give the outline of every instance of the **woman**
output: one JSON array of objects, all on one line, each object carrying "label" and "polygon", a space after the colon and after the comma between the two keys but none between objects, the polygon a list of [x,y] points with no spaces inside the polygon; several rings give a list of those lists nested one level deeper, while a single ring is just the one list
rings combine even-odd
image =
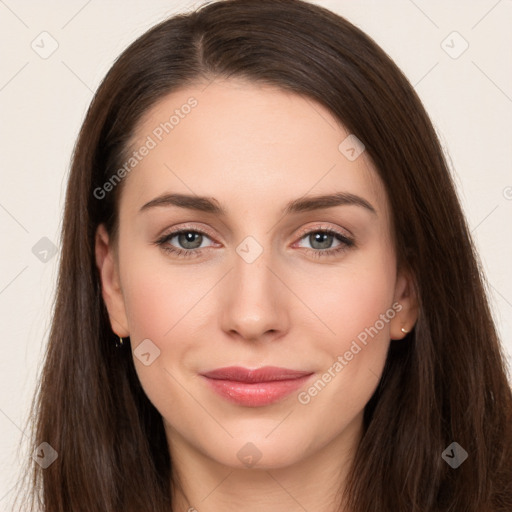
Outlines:
[{"label": "woman", "polygon": [[192,13],[165,20],[133,43],[112,67],[93,100],[77,142],[67,191],[57,298],[41,387],[35,407],[33,482],[44,511],[260,511],[280,510],[351,511],[507,511],[512,509],[512,395],[474,249],[439,142],[421,102],[399,69],[368,36],[329,10],[297,0],[236,0],[211,3]]}]

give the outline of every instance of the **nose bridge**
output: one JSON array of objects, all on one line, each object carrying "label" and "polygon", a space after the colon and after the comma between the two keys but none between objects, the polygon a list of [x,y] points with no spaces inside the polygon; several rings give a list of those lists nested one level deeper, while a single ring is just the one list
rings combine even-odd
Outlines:
[{"label": "nose bridge", "polygon": [[[268,237],[262,243],[255,237],[248,235],[237,246],[233,255],[233,267],[230,273],[229,286],[223,299],[222,326],[227,333],[235,331],[241,336],[248,339],[257,339],[269,331],[276,332],[284,329],[287,316],[283,285],[274,273],[275,262]],[[262,240],[265,236],[261,235],[259,239]]]}]

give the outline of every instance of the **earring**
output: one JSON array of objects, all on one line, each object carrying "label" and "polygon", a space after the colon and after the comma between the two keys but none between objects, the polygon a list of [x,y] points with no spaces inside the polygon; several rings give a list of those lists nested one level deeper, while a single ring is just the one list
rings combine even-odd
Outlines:
[{"label": "earring", "polygon": [[116,348],[121,348],[123,345],[124,341],[122,337],[119,337],[119,341],[116,340]]},{"label": "earring", "polygon": [[401,329],[402,333],[407,334],[409,333],[409,331],[402,327]]}]

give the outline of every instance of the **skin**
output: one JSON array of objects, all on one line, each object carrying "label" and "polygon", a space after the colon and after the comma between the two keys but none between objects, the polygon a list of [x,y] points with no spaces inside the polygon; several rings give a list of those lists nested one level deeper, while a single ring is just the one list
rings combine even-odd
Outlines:
[{"label": "skin", "polygon": [[[163,417],[175,474],[184,486],[175,492],[175,511],[304,511],[332,512],[335,493],[343,483],[362,432],[363,409],[378,385],[390,340],[404,338],[401,328],[411,329],[417,317],[417,303],[412,281],[406,272],[397,272],[388,201],[382,184],[365,151],[352,162],[337,148],[349,133],[322,105],[280,89],[232,79],[217,79],[207,87],[201,83],[168,95],[149,111],[139,125],[132,146],[137,149],[158,125],[192,96],[199,102],[125,178],[120,201],[120,228],[118,246],[111,242],[102,224],[97,228],[96,257],[112,328],[120,337],[130,336],[132,350],[148,338],[161,352],[148,367],[134,355],[135,368],[145,392]],[[263,407],[246,407],[229,402],[210,389],[198,373],[233,364],[253,368],[269,365],[315,372],[310,382],[280,401]],[[308,389],[350,346],[360,333],[374,324],[396,302],[402,308],[307,405],[298,402],[298,393]],[[344,205],[282,216],[281,209],[292,199],[337,191],[351,192],[365,199],[374,207],[376,214],[358,205]],[[138,212],[142,206],[165,191],[213,197],[228,211],[225,217],[173,206],[161,206]],[[165,243],[186,251],[201,244],[202,255],[184,259],[168,253],[154,242],[172,230],[183,227],[208,231],[195,245],[175,237]],[[312,254],[341,246],[335,236],[323,246],[304,233],[328,227],[354,239],[356,245],[332,256]],[[261,245],[262,253],[250,264],[235,249],[250,235]],[[250,441],[262,455],[250,468],[236,454]]]}]

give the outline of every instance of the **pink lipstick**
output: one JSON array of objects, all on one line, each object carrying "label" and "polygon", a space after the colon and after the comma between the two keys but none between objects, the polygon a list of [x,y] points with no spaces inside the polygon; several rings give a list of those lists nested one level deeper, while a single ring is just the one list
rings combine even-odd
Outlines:
[{"label": "pink lipstick", "polygon": [[269,366],[251,370],[247,368],[235,366],[212,370],[201,374],[206,380],[213,390],[228,400],[239,405],[251,407],[264,406],[278,401],[299,388],[309,379],[313,372],[301,371]]}]

